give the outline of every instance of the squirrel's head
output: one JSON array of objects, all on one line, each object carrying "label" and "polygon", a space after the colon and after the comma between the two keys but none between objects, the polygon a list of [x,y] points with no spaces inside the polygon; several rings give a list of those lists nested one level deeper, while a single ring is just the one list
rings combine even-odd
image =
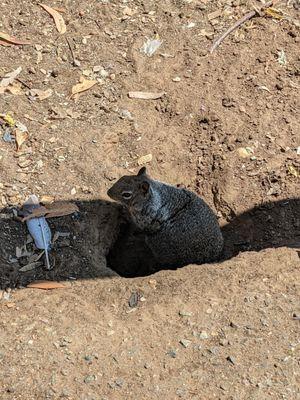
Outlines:
[{"label": "squirrel's head", "polygon": [[146,173],[146,167],[142,167],[136,175],[126,176],[121,177],[108,191],[107,193],[110,198],[124,205],[129,208],[140,208],[149,197],[150,195],[150,179]]}]

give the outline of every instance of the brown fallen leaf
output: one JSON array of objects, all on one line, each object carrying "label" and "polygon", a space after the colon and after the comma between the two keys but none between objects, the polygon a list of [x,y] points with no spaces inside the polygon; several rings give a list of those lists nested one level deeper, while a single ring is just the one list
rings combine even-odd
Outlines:
[{"label": "brown fallen leaf", "polygon": [[64,34],[66,31],[66,27],[65,22],[61,14],[56,10],[44,4],[40,3],[39,5],[47,11],[52,17],[53,18],[57,29],[60,34]]},{"label": "brown fallen leaf", "polygon": [[31,43],[30,41],[24,40],[20,40],[3,32],[0,32],[0,44],[4,46],[19,45],[30,45]]},{"label": "brown fallen leaf", "polygon": [[0,39],[0,45],[4,46],[5,47],[9,47],[13,45]]},{"label": "brown fallen leaf", "polygon": [[50,290],[55,289],[66,288],[66,286],[59,282],[55,281],[46,281],[40,280],[42,281],[35,281],[27,285],[27,288],[35,288],[45,290]]},{"label": "brown fallen leaf", "polygon": [[53,95],[53,91],[52,89],[48,89],[44,91],[39,89],[31,89],[29,92],[31,96],[37,97],[40,101],[44,100],[48,98]]},{"label": "brown fallen leaf", "polygon": [[59,217],[68,215],[79,211],[79,210],[76,204],[72,203],[57,202],[55,203],[45,205],[47,206],[42,206],[33,210],[32,213],[27,216],[23,218],[21,218],[21,221],[24,222],[33,218],[36,218],[44,216],[47,218]]},{"label": "brown fallen leaf", "polygon": [[16,129],[14,132],[15,137],[16,141],[17,151],[19,151],[22,145],[28,138],[28,132],[26,131],[21,131],[20,129]]},{"label": "brown fallen leaf", "polygon": [[77,94],[81,93],[90,89],[95,85],[97,84],[97,81],[95,80],[86,80],[85,78],[81,77],[80,82],[72,87],[71,94],[73,97]]},{"label": "brown fallen leaf", "polygon": [[24,93],[22,89],[22,85],[20,83],[14,82],[14,83],[10,85],[6,88],[7,90],[7,92],[9,92],[13,95],[22,95]]},{"label": "brown fallen leaf", "polygon": [[165,95],[167,93],[163,92],[159,92],[157,93],[151,92],[134,91],[130,92],[129,91],[128,95],[130,98],[141,99],[151,99],[153,100],[158,99]]},{"label": "brown fallen leaf", "polygon": [[58,7],[52,7],[53,9],[60,13],[66,13],[66,9]]}]

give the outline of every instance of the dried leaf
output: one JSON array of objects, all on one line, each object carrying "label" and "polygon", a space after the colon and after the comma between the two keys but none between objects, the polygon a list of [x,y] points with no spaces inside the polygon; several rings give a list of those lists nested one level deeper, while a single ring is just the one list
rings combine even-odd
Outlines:
[{"label": "dried leaf", "polygon": [[0,33],[0,44],[4,46],[17,45],[30,45],[31,43],[30,41],[24,40],[19,40],[16,38],[5,33],[1,32]]},{"label": "dried leaf", "polygon": [[44,100],[48,98],[53,95],[53,91],[52,89],[48,89],[44,91],[39,89],[31,89],[29,93],[30,93],[31,96],[33,96],[37,97],[40,101]]},{"label": "dried leaf", "polygon": [[66,288],[66,286],[59,282],[53,281],[36,281],[27,285],[27,288],[34,288],[46,290],[57,289],[62,288]]},{"label": "dried leaf", "polygon": [[265,14],[270,17],[276,19],[280,20],[285,18],[284,17],[284,16],[281,11],[273,8],[268,8],[264,10]]},{"label": "dried leaf", "polygon": [[22,145],[28,138],[28,132],[26,131],[21,131],[20,129],[16,129],[14,133],[15,135],[16,143],[17,147],[17,151],[19,151]]},{"label": "dried leaf", "polygon": [[66,13],[66,9],[58,7],[53,7],[53,9],[60,13]]},{"label": "dried leaf", "polygon": [[61,14],[56,10],[46,5],[40,3],[40,6],[46,10],[52,17],[53,18],[57,29],[60,34],[64,34],[66,31],[66,26],[63,18]]},{"label": "dried leaf", "polygon": [[36,218],[44,216],[47,218],[58,217],[65,216],[79,211],[79,210],[76,204],[72,203],[62,203],[57,202],[57,203],[50,204],[46,206],[42,206],[33,210],[32,213],[22,219],[22,222],[26,221],[33,218]]},{"label": "dried leaf", "polygon": [[7,92],[9,92],[13,95],[21,95],[23,94],[22,85],[19,83],[12,83],[14,84],[10,85],[6,88]]},{"label": "dried leaf", "polygon": [[263,85],[262,86],[258,86],[259,91],[260,90],[263,90],[268,92],[271,93],[270,89],[268,89],[268,87]]},{"label": "dried leaf", "polygon": [[16,122],[13,118],[8,112],[7,114],[3,115],[5,114],[0,114],[0,117],[11,127],[13,127],[16,123]]},{"label": "dried leaf", "polygon": [[19,269],[19,272],[27,272],[32,270],[38,267],[43,265],[43,263],[39,261],[35,262],[32,262],[24,266]]},{"label": "dried leaf", "polygon": [[18,247],[17,245],[16,250],[16,256],[18,259],[22,257],[27,257],[31,256],[32,253],[28,251],[26,245],[21,246],[23,247]]},{"label": "dried leaf", "polygon": [[72,96],[73,96],[77,94],[88,90],[98,83],[97,82],[96,80],[87,80],[83,78],[82,78],[80,83],[77,84],[72,87],[72,92],[71,90]]},{"label": "dried leaf", "polygon": [[134,91],[130,92],[129,91],[128,95],[130,98],[141,99],[151,99],[153,100],[158,99],[165,95],[167,93],[163,92],[159,92],[157,93],[151,92]]},{"label": "dried leaf", "polygon": [[11,44],[0,39],[0,45],[1,45],[5,47],[9,47],[13,44]]},{"label": "dried leaf", "polygon": [[297,170],[294,166],[290,165],[289,164],[288,169],[289,173],[295,177],[297,178],[300,177],[300,171]]},{"label": "dried leaf", "polygon": [[152,154],[146,154],[148,155],[141,156],[138,160],[138,165],[142,165],[152,161]]},{"label": "dried leaf", "polygon": [[13,83],[16,78],[20,73],[22,70],[21,66],[20,68],[19,66],[17,69],[11,72],[6,74],[4,78],[0,81],[0,87],[4,87],[5,88],[9,85]]}]

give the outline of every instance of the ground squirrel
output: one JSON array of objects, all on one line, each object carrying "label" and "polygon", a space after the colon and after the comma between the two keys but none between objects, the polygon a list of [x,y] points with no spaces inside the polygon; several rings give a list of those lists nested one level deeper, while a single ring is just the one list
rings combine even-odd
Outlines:
[{"label": "ground squirrel", "polygon": [[185,189],[175,187],[152,179],[147,175],[145,166],[135,175],[121,177],[107,192],[109,197],[125,206],[126,217],[122,226],[118,239],[109,253],[107,258],[109,266],[123,276],[133,276],[144,275],[162,269],[174,269],[189,264],[200,264],[217,260],[221,254],[223,246],[223,238],[215,215],[208,205],[197,195]]}]

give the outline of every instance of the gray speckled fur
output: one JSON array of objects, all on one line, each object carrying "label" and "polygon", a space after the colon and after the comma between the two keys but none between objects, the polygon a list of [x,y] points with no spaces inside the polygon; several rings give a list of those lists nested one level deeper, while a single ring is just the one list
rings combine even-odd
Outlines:
[{"label": "gray speckled fur", "polygon": [[[121,179],[107,192],[111,197],[124,204],[120,195],[123,189],[133,191],[132,199],[125,204],[129,211],[133,223],[143,235],[145,242],[152,252],[158,266],[162,266],[166,268],[174,268],[193,263],[199,264],[217,260],[220,256],[223,246],[223,238],[216,218],[213,212],[207,204],[195,194],[185,189],[180,189],[152,179],[146,175],[145,171],[133,177],[131,185],[129,177],[125,177],[125,181]],[[140,182],[147,182],[149,186],[147,193],[141,195]]]}]

